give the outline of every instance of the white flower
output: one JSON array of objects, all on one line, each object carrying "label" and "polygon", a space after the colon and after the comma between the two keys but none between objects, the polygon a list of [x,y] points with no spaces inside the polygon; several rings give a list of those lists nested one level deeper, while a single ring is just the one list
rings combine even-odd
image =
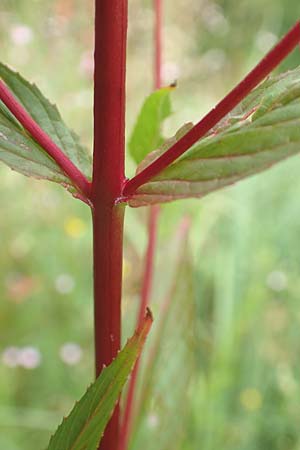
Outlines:
[{"label": "white flower", "polygon": [[2,361],[5,366],[12,368],[17,367],[19,363],[19,359],[20,351],[17,347],[10,346],[5,349],[2,354]]},{"label": "white flower", "polygon": [[159,423],[159,419],[157,415],[153,413],[151,414],[149,414],[147,420],[149,428],[153,429],[157,427]]},{"label": "white flower", "polygon": [[264,53],[269,51],[276,43],[278,41],[278,37],[274,34],[270,32],[266,31],[261,31],[257,34],[256,39],[256,43],[255,41],[256,46],[260,51]]},{"label": "white flower", "polygon": [[71,275],[67,274],[60,274],[55,280],[55,287],[57,291],[61,294],[68,294],[72,292],[75,286],[75,282],[73,277]]},{"label": "white flower", "polygon": [[266,281],[267,286],[274,291],[280,292],[281,291],[285,290],[287,286],[287,278],[285,273],[281,271],[277,270],[268,274]]},{"label": "white flower", "polygon": [[29,44],[33,39],[33,32],[31,28],[25,25],[20,24],[12,27],[10,31],[10,35],[12,42],[16,45],[21,46],[25,46]]},{"label": "white flower", "polygon": [[180,73],[181,73],[179,65],[173,62],[167,62],[162,65],[162,76],[164,84],[170,84],[177,81],[180,77]]},{"label": "white flower", "polygon": [[61,347],[59,352],[61,360],[66,364],[69,365],[75,365],[79,363],[82,357],[82,350],[81,348],[78,344],[70,342],[66,343]]},{"label": "white flower", "polygon": [[89,52],[84,52],[81,56],[79,67],[80,73],[85,76],[89,78],[92,78],[94,73],[94,60],[93,53],[88,51]]},{"label": "white flower", "polygon": [[37,348],[29,346],[23,348],[19,350],[18,363],[21,366],[26,369],[34,369],[38,367],[41,363],[41,356],[40,352]]}]

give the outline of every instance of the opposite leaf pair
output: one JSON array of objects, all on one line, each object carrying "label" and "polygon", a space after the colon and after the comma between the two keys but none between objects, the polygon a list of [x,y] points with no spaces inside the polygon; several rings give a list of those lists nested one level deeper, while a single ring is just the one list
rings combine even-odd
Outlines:
[{"label": "opposite leaf pair", "polygon": [[[289,32],[249,74],[212,110],[196,125],[190,129],[183,127],[175,137],[164,144],[161,129],[162,122],[171,114],[170,97],[171,88],[164,88],[152,94],[145,102],[129,143],[131,154],[139,165],[136,176],[125,184],[121,200],[134,207],[166,202],[178,199],[202,196],[266,169],[277,162],[298,152],[300,116],[299,98],[300,92],[300,70],[298,69],[268,80],[256,89],[240,104],[241,100],[300,42],[300,26],[299,21]],[[76,135],[66,127],[56,107],[45,98],[35,85],[31,85],[18,74],[0,64],[0,76],[24,110],[30,117],[52,141],[57,148],[59,158],[54,161],[36,141],[4,105],[0,101],[0,159],[12,168],[24,174],[57,182],[67,187],[73,194],[89,202],[91,159],[79,143]],[[71,166],[71,177],[69,173],[68,160]],[[61,156],[64,164],[58,164]],[[6,88],[3,84],[3,96]]]}]

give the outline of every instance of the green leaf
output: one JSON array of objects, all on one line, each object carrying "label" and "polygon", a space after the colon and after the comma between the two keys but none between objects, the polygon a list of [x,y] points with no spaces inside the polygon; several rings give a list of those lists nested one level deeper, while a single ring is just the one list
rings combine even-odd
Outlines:
[{"label": "green leaf", "polygon": [[[35,85],[28,82],[19,74],[13,71],[3,64],[0,63],[0,78],[4,81],[16,98],[23,106],[32,117],[82,172],[90,179],[91,165],[91,159],[86,149],[82,147],[76,134],[65,125],[56,107],[49,102]],[[0,101],[0,159],[10,167],[15,170],[25,175],[46,179],[60,183],[70,187],[70,182],[63,172],[47,153],[33,140],[8,110],[4,104]]]},{"label": "green leaf", "polygon": [[170,93],[173,88],[168,87],[157,90],[146,98],[139,115],[130,138],[129,141],[129,150],[131,155],[137,164],[138,164],[145,158],[147,154],[161,146],[164,140],[161,133],[162,122],[171,115],[172,111],[171,112]]},{"label": "green leaf", "polygon": [[124,348],[118,355],[111,365],[103,369],[99,377],[88,389],[86,393],[74,407],[70,414],[62,423],[55,434],[51,439],[49,445],[48,450],[96,450],[98,446],[106,426],[111,416],[123,387],[132,369],[134,364],[141,352],[146,338],[152,323],[152,316],[149,310],[148,311],[143,324],[135,333],[133,337],[129,340]]},{"label": "green leaf", "polygon": [[15,124],[7,118],[7,113],[2,113],[2,107],[0,107],[0,160],[6,164],[13,170],[15,170],[25,175],[48,180],[63,184],[70,188],[70,182],[61,170],[56,164],[34,140],[26,134],[24,130],[17,124]]},{"label": "green leaf", "polygon": [[[267,169],[276,163],[300,152],[300,68],[296,69],[267,80],[250,94],[235,110],[220,122],[212,132],[201,140],[177,160],[148,182],[139,187],[135,195],[129,200],[129,204],[134,207],[165,202],[188,197],[203,197],[211,192],[232,184],[244,178],[255,174]],[[147,163],[140,163],[144,167],[158,157],[160,151],[148,155]]]}]

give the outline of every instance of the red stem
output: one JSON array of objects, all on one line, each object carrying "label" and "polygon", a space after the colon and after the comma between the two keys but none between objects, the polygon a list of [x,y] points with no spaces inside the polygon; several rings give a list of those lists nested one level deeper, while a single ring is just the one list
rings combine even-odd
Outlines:
[{"label": "red stem", "polygon": [[146,368],[145,369],[145,380],[143,380],[143,387],[141,395],[135,409],[135,416],[138,420],[142,415],[142,409],[147,408],[147,397],[152,394],[150,386],[158,354],[162,340],[163,332],[165,328],[172,302],[176,294],[177,284],[177,276],[180,269],[185,248],[185,244],[191,224],[191,219],[187,216],[182,219],[182,220],[176,233],[176,240],[179,250],[176,256],[175,267],[176,267],[175,276],[173,280],[166,296],[161,303],[159,319],[156,327],[155,338],[148,355]]},{"label": "red stem", "polygon": [[146,253],[145,258],[145,264],[143,281],[142,286],[141,299],[140,306],[137,319],[137,324],[140,325],[144,317],[145,311],[148,306],[151,295],[151,291],[153,282],[153,274],[155,254],[157,237],[157,227],[160,209],[157,205],[150,209],[148,228],[148,244]]},{"label": "red stem", "polygon": [[[160,210],[158,206],[150,207],[149,214],[148,237],[148,244],[145,257],[145,264],[140,305],[137,320],[137,326],[141,326],[145,312],[150,300],[153,281],[154,260],[157,236],[157,223]],[[130,380],[125,404],[123,420],[121,430],[121,436],[119,450],[127,450],[132,428],[134,411],[134,404],[136,389],[141,361],[139,357],[133,370]]]},{"label": "red stem", "polygon": [[[148,243],[145,258],[145,263],[140,303],[137,320],[137,326],[141,326],[146,309],[150,302],[153,280],[154,262],[157,238],[157,230],[160,207],[156,205],[149,208],[148,237]],[[141,360],[139,357],[132,372],[130,380],[126,399],[125,403],[123,420],[121,428],[121,436],[119,450],[127,450],[134,420],[134,404],[137,382],[140,369]],[[159,89],[161,85],[162,43],[162,0],[154,0],[154,11],[155,15],[154,38],[154,89]]]},{"label": "red stem", "polygon": [[32,118],[23,107],[16,99],[2,80],[0,80],[0,99],[17,119],[25,129],[42,148],[46,151],[49,156],[53,158],[58,165],[78,189],[83,193],[85,197],[90,198],[90,192],[91,184],[85,176],[72,162],[52,140],[46,133]]},{"label": "red stem", "polygon": [[172,163],[185,152],[209,131],[250,93],[252,89],[258,85],[297,45],[300,41],[300,24],[299,21],[244,79],[197,124],[167,151],[142,171],[126,183],[123,190],[123,195],[125,198],[134,194],[139,187],[157,175]]},{"label": "red stem", "polygon": [[[96,375],[100,373],[104,365],[109,365],[120,349],[121,323],[122,258],[123,252],[122,244],[123,234],[124,207],[120,205],[115,206],[116,200],[120,196],[125,177],[124,172],[125,124],[125,82],[126,60],[127,16],[127,0],[96,0],[95,32],[95,87],[94,110],[94,158],[92,191],[94,238],[94,296]],[[103,437],[99,449],[104,450],[117,450],[118,446],[119,426],[119,407],[117,407]]]}]

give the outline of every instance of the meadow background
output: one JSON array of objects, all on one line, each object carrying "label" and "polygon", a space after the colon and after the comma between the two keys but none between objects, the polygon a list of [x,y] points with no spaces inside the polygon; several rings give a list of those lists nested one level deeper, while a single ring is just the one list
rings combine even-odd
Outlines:
[{"label": "meadow background", "polygon": [[[300,204],[300,158],[296,156],[267,172],[201,200],[180,201],[162,207],[152,304],[156,320],[144,359],[142,401],[130,450],[300,450]],[[91,220],[88,208],[72,198],[58,186],[25,178],[0,164],[0,448],[7,450],[45,449],[51,433],[93,377],[92,284]],[[196,121],[226,93],[269,49],[300,15],[299,1],[262,0],[244,1],[165,0],[163,81],[167,85],[177,80],[179,86],[173,93],[173,115],[165,124],[165,136],[170,136],[185,122]],[[65,121],[78,132],[88,149],[92,149],[93,0],[0,0],[0,59],[36,83],[51,100],[57,103]],[[129,0],[130,10],[127,83],[127,131],[129,135],[144,97],[152,91],[152,42],[153,20],[152,3],[148,0]],[[128,209],[126,215],[124,270],[124,341],[132,332],[139,297],[146,239],[147,209]],[[300,53],[297,49],[277,71],[296,67],[300,62]],[[128,156],[126,173],[133,175],[133,164]]]}]

